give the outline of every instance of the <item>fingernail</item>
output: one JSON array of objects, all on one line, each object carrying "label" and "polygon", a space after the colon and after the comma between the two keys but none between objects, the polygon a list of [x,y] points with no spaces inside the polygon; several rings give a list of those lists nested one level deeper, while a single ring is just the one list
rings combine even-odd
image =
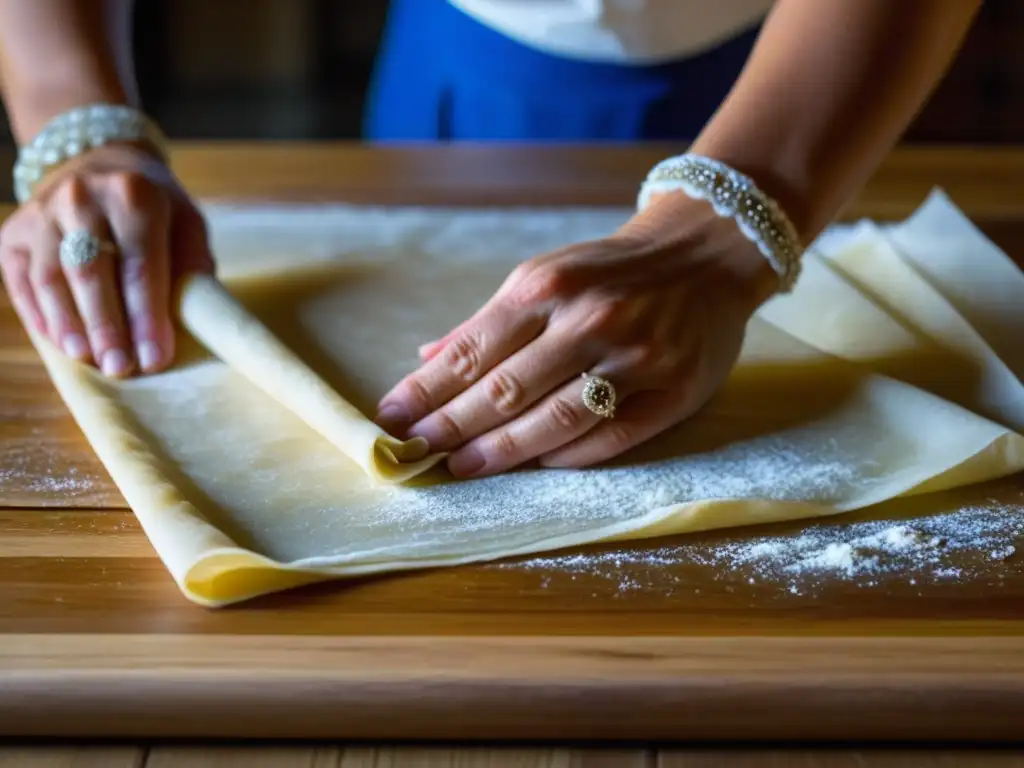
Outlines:
[{"label": "fingernail", "polygon": [[159,348],[153,341],[147,341],[139,345],[138,350],[138,360],[141,368],[146,371],[156,368],[161,363],[161,353]]},{"label": "fingernail", "polygon": [[409,426],[410,419],[407,413],[403,407],[395,404],[389,404],[380,408],[375,421],[381,428],[393,434],[397,434]]},{"label": "fingernail", "polygon": [[87,358],[90,350],[84,337],[78,334],[69,334],[63,338],[63,347],[66,354],[74,359],[81,360]]},{"label": "fingernail", "polygon": [[130,369],[130,362],[128,357],[124,351],[117,349],[107,351],[103,356],[101,363],[101,369],[104,375],[113,377],[123,375],[128,373]]},{"label": "fingernail", "polygon": [[454,475],[458,477],[467,477],[477,473],[485,466],[486,462],[484,456],[475,448],[471,447],[467,447],[454,454],[449,458],[448,465],[449,471]]}]

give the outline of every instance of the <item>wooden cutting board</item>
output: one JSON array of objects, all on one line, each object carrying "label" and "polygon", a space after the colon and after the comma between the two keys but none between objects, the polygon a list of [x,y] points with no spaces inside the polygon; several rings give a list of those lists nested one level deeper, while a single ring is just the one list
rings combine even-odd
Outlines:
[{"label": "wooden cutting board", "polygon": [[[487,565],[313,587],[214,612],[186,603],[60,401],[4,299],[0,301],[0,733],[16,735],[162,737],[192,736],[474,740],[1019,739],[1024,694],[1024,569],[1012,554],[988,562],[969,551],[950,554],[949,568],[965,575],[933,581],[890,572],[868,580],[818,578],[811,588],[759,577],[749,569],[634,549],[548,563]],[[343,145],[273,146],[181,146],[175,155],[182,178],[197,194],[213,198],[436,204],[630,204],[643,171],[673,148],[536,149],[458,148],[378,150]],[[937,150],[897,151],[847,215],[902,218],[938,183],[1007,252],[1024,260],[1024,151]],[[1013,478],[979,494],[978,498],[1024,499],[1024,478]],[[721,533],[654,546],[717,549],[730,537]]]}]

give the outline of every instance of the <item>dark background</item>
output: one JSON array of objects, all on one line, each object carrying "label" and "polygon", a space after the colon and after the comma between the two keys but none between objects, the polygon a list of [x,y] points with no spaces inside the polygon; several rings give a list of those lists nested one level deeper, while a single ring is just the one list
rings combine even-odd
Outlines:
[{"label": "dark background", "polygon": [[[145,106],[173,139],[359,139],[363,98],[387,9],[387,0],[137,0],[136,47],[139,76]],[[1024,134],[1024,0],[987,0],[958,60],[929,105],[906,136],[907,143],[1023,143]]]}]

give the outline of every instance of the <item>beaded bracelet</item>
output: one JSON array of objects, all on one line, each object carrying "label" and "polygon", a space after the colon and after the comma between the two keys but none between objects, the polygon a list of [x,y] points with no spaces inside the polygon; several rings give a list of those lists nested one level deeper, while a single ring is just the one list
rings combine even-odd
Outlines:
[{"label": "beaded bracelet", "polygon": [[31,195],[34,187],[48,170],[92,148],[118,141],[143,141],[153,145],[166,160],[166,139],[157,126],[141,112],[131,107],[120,105],[97,103],[74,108],[59,115],[49,122],[30,143],[20,148],[13,170],[15,196],[19,203],[25,202]]},{"label": "beaded bracelet", "polygon": [[637,204],[638,211],[645,208],[654,194],[680,190],[692,198],[708,201],[719,216],[734,219],[742,233],[757,246],[779,277],[779,292],[787,293],[792,290],[799,275],[803,248],[794,225],[774,200],[757,187],[751,179],[717,160],[693,154],[686,154],[664,160],[652,168],[641,187]]}]

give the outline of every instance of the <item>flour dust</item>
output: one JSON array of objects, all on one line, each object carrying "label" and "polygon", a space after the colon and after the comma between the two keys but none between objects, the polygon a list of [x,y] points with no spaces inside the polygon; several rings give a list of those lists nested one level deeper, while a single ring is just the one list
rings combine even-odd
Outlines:
[{"label": "flour dust", "polygon": [[[994,583],[1019,570],[1015,557],[1024,539],[1024,498],[1018,505],[996,500],[912,520],[812,524],[798,533],[754,536],[743,534],[712,542],[557,555],[495,564],[491,568],[536,572],[542,576],[541,587],[550,586],[554,579],[568,574],[573,580],[592,579],[609,583],[620,593],[643,592],[670,594],[685,590],[700,592],[690,582],[716,581],[768,586],[780,594],[813,595],[828,585],[843,584],[860,588],[899,583],[914,587],[984,578]],[[685,566],[689,579],[679,576]]]},{"label": "flour dust", "polygon": [[[22,493],[33,493],[53,495],[69,498],[73,498],[94,492],[96,485],[94,478],[73,465],[56,469],[57,461],[46,449],[40,441],[20,452],[11,452],[3,458],[4,464],[0,469],[0,490],[12,489]],[[39,474],[40,467],[48,467],[45,474]]]}]

